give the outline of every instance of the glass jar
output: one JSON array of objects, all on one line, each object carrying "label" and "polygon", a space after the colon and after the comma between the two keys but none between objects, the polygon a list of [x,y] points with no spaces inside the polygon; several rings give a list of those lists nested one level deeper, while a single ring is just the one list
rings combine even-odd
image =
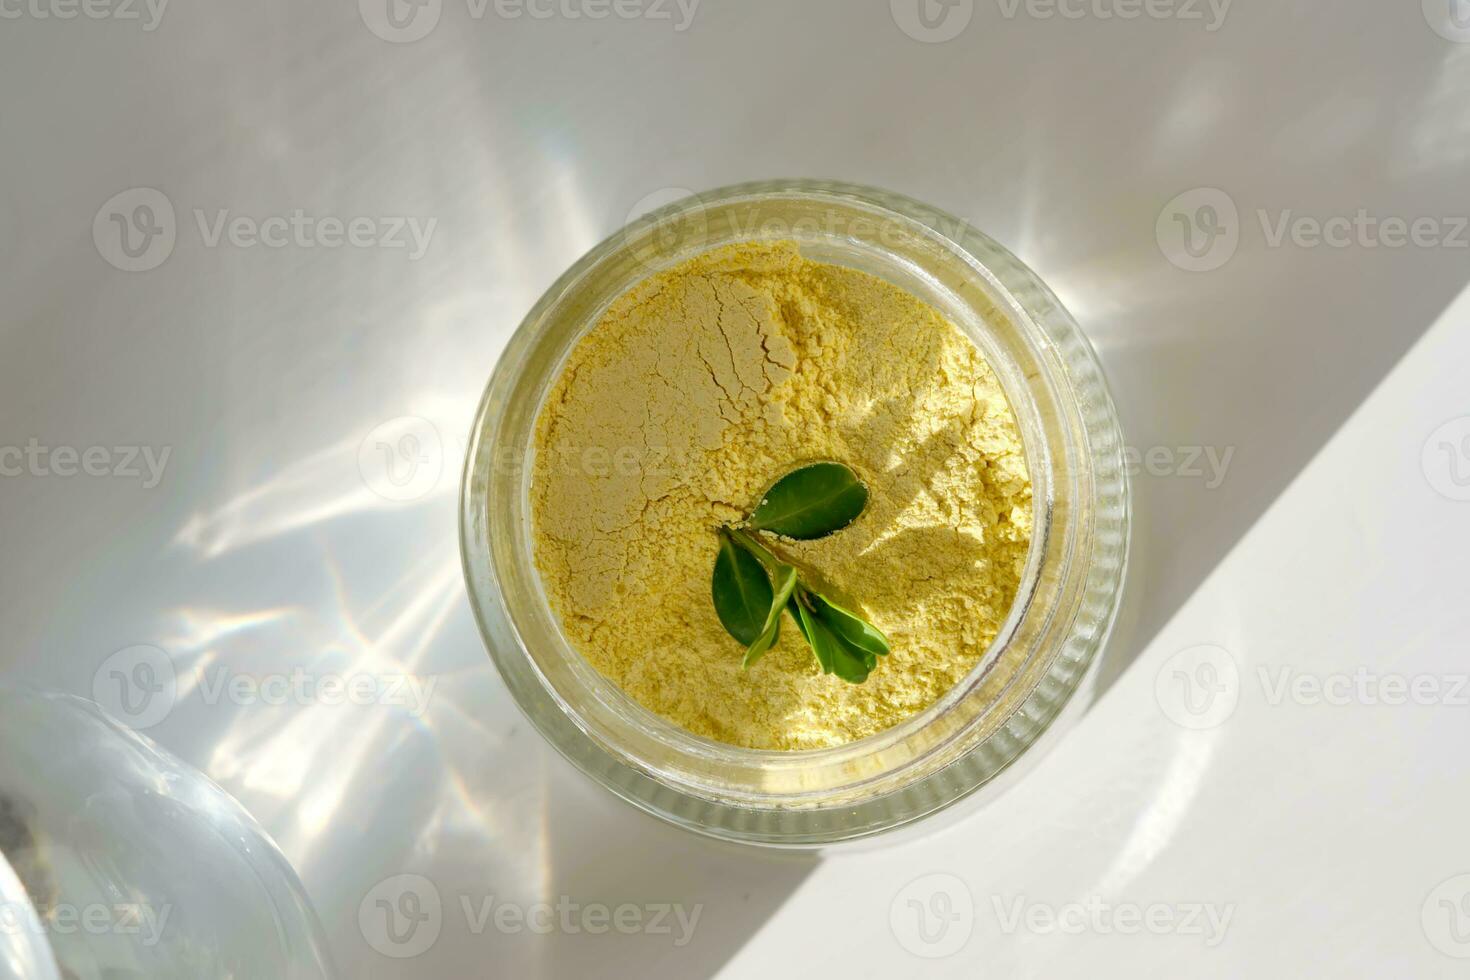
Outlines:
[{"label": "glass jar", "polygon": [[[636,221],[582,258],[547,291],[512,337],[489,382],[472,432],[461,497],[461,552],[470,596],[488,650],[516,700],[543,736],[581,770],[624,799],[672,823],[719,838],[768,845],[817,846],[886,832],[935,813],[985,788],[1023,757],[1036,758],[1036,744],[1085,686],[1116,614],[1128,554],[1129,500],[1122,439],[1113,403],[1092,347],[1050,290],[1010,252],[957,218],[888,191],[829,182],[783,181],[736,186],[688,198]],[[537,414],[574,346],[616,298],[649,274],[724,244],[794,239],[808,258],[859,269],[897,284],[943,312],[975,341],[998,376],[1020,425],[1034,488],[1034,530],[1027,566],[1010,615],[988,651],[963,681],[932,706],[884,732],[836,748],[788,752],[745,749],[699,737],[639,706],[570,646],[546,597],[533,559],[529,489]]]},{"label": "glass jar", "polygon": [[0,979],[105,978],[109,980],[217,980],[270,977],[274,980],[328,980],[334,973],[321,926],[293,869],[271,840],[241,806],[205,776],[80,698],[0,686],[0,891]]}]

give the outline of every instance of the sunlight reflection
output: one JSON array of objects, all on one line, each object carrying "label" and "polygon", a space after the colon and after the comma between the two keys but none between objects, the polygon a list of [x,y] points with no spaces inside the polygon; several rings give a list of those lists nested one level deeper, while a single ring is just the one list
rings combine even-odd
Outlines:
[{"label": "sunlight reflection", "polygon": [[579,255],[588,251],[602,238],[592,219],[592,211],[573,164],[564,159],[554,164],[554,175],[551,184],[556,201],[553,213],[560,215],[564,222],[560,232],[562,239],[573,244]]},{"label": "sunlight reflection", "polygon": [[1186,74],[1172,85],[1161,116],[1152,128],[1152,152],[1155,162],[1163,163],[1190,152],[1205,141],[1210,131],[1219,125],[1232,101],[1229,94],[1236,90],[1224,70],[1226,65],[1196,60],[1185,66]]},{"label": "sunlight reflection", "polygon": [[199,650],[219,640],[239,632],[274,623],[298,612],[294,607],[278,607],[241,614],[232,614],[222,610],[211,610],[183,607],[172,612],[181,629],[178,633],[166,635],[162,640],[169,649],[177,651]]},{"label": "sunlight reflection", "polygon": [[356,463],[357,446],[352,440],[344,440],[282,470],[278,475],[236,497],[210,515],[193,515],[175,536],[175,543],[190,547],[206,558],[215,558],[230,550],[384,502],[359,480],[345,483],[323,478]]},{"label": "sunlight reflection", "polygon": [[1440,60],[1432,87],[1420,100],[1416,111],[1406,115],[1414,123],[1407,139],[1394,144],[1400,156],[1394,163],[1401,174],[1415,174],[1458,166],[1470,158],[1470,77],[1470,45],[1450,45]]},{"label": "sunlight reflection", "polygon": [[[235,582],[240,591],[225,602],[193,592],[169,614],[159,639],[179,661],[179,702],[211,729],[201,751],[201,768],[235,792],[263,820],[306,880],[318,872],[336,881],[344,857],[363,845],[455,863],[462,847],[510,881],[524,881],[539,895],[550,879],[543,772],[537,755],[520,751],[519,722],[503,711],[485,712],[485,695],[510,702],[486,680],[490,670],[481,648],[446,650],[443,637],[464,606],[458,553],[451,540],[466,431],[442,420],[469,420],[489,365],[550,274],[528,258],[527,241],[555,241],[555,266],[594,246],[604,230],[572,155],[544,144],[546,207],[529,211],[510,198],[506,181],[486,180],[455,282],[440,282],[409,311],[415,354],[405,367],[402,348],[380,348],[391,360],[359,365],[363,374],[394,391],[383,418],[367,418],[359,428],[332,431],[303,454],[187,515],[173,538],[178,557],[211,570],[205,582]],[[394,501],[376,491],[363,445],[403,419],[427,420],[442,439],[442,474],[429,491]],[[326,701],[318,696],[233,700],[220,679],[258,681],[302,670],[313,676],[406,681],[424,696],[413,704]],[[502,855],[493,844],[510,830],[531,847]],[[280,584],[258,574],[259,562],[287,562]],[[232,458],[255,459],[252,449],[254,444],[232,447]],[[493,173],[500,161],[485,147],[485,170]],[[232,576],[236,564],[250,566],[248,575]]]},{"label": "sunlight reflection", "polygon": [[[403,502],[391,500],[372,491],[359,469],[360,439],[346,438],[283,469],[276,476],[240,494],[210,514],[193,514],[174,537],[174,544],[190,548],[206,559],[216,558],[233,550],[357,512],[401,507]],[[426,448],[437,454],[440,472],[437,482],[418,503],[455,493],[459,466],[463,454],[456,439],[440,430],[440,445]],[[420,416],[432,419],[434,414]]]},{"label": "sunlight reflection", "polygon": [[[1041,236],[1047,224],[1042,215],[1042,211],[1050,199],[1046,194],[1046,178],[1035,166],[1026,166],[1021,174],[1022,182],[1013,192],[1018,200],[1015,237],[1015,250],[1017,255],[1030,256],[1043,253],[1046,243]],[[1034,150],[1039,149],[1049,134],[1037,120],[1028,120],[1024,142]],[[1038,152],[1031,158],[1042,159],[1045,155]]]},{"label": "sunlight reflection", "polygon": [[1182,826],[1202,786],[1221,734],[1221,729],[1183,732],[1174,745],[1176,750],[1158,789],[1152,794],[1147,808],[1139,815],[1127,840],[1099,881],[1096,891],[1101,894],[1119,894],[1164,851]]},{"label": "sunlight reflection", "polygon": [[[487,374],[517,321],[559,269],[601,237],[601,213],[592,208],[574,156],[542,138],[545,207],[528,209],[499,174],[501,144],[473,129],[466,150],[489,176],[467,203],[460,249],[419,294],[375,317],[335,317],[328,324],[371,414],[337,400],[344,389],[332,383],[303,389],[292,425],[269,427],[253,416],[226,417],[219,433],[219,460],[233,471],[179,520],[168,560],[183,569],[185,585],[154,634],[178,663],[178,711],[187,713],[195,759],[264,822],[303,878],[327,895],[358,884],[343,867],[409,867],[430,854],[445,863],[438,874],[475,873],[541,890],[548,879],[544,772],[506,692],[497,687],[479,639],[470,630],[453,527],[467,425]],[[432,488],[406,499],[386,499],[369,472],[364,449],[382,428],[405,419],[427,420],[442,440],[442,472]],[[423,697],[408,705],[389,700],[233,697],[223,684],[232,678],[257,682],[301,671],[320,677],[365,678],[415,683]],[[294,343],[286,334],[272,334],[260,343]],[[513,851],[496,845],[507,838],[519,841]],[[257,383],[242,367],[241,385]],[[350,908],[361,896],[342,895]]]},{"label": "sunlight reflection", "polygon": [[[283,835],[296,849],[309,844],[322,833],[356,779],[389,752],[383,741],[401,729],[402,711],[378,706],[364,712],[345,705],[299,704],[283,725],[273,712],[241,713],[216,744],[207,770],[223,778],[237,780],[248,790],[281,800],[303,797],[296,814],[295,834]],[[459,596],[458,560],[440,558],[438,569],[427,575],[419,568],[410,569],[388,592],[398,593],[406,583],[417,585],[391,614],[385,627],[374,638],[365,633],[359,620],[348,613],[339,570],[329,561],[337,589],[337,606],[342,618],[338,634],[327,639],[321,656],[345,660],[341,673],[379,678],[413,678],[432,693],[434,679],[420,676],[415,670]],[[427,724],[421,714],[414,719],[421,725]]]}]

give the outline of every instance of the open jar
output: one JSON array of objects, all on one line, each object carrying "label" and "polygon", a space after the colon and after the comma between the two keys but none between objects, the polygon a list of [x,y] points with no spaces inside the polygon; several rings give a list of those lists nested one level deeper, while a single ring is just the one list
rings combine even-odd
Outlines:
[{"label": "open jar", "polygon": [[[735,186],[686,199],[636,221],[582,258],[545,293],[508,344],[483,395],[470,441],[461,498],[461,549],[470,596],[487,648],[516,700],[542,735],[575,765],[620,797],[672,823],[716,837],[765,845],[818,846],[887,832],[937,812],[983,789],[992,793],[1023,756],[1034,761],[1043,735],[1054,735],[1064,708],[1078,706],[1118,607],[1127,556],[1129,500],[1121,431],[1096,355],[1074,321],[1039,278],[1006,250],[959,219],[888,191],[829,182],[781,181]],[[1021,433],[1032,481],[1034,526],[1025,573],[1003,629],[966,678],[927,709],[880,733],[836,748],[763,752],[699,737],[641,707],[571,647],[545,594],[534,560],[530,498],[536,419],[574,346],[615,299],[648,275],[725,244],[794,239],[808,258],[865,271],[912,293],[947,316],[977,344],[1003,386]]]}]

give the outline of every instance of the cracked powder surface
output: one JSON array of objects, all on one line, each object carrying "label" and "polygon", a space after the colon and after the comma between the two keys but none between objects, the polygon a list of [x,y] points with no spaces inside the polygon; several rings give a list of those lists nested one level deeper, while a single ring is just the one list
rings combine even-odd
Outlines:
[{"label": "cracked powder surface", "polygon": [[[836,746],[880,732],[933,704],[976,665],[1004,622],[1017,591],[1031,537],[1031,485],[1016,420],[992,371],[973,342],[943,315],[904,289],[856,270],[804,259],[793,241],[719,248],[645,280],[615,301],[575,347],[539,415],[531,489],[535,558],[549,599],[572,645],[597,669],[648,709],[700,735],[747,748],[793,750]],[[777,646],[749,671],[741,671],[742,647],[721,628],[709,594],[719,523],[742,520],[777,477],[814,459],[850,465],[870,490],[869,506],[852,526],[816,542],[777,541],[779,549],[859,606],[889,637],[893,648],[861,686],[821,674],[813,654],[787,620]]]}]

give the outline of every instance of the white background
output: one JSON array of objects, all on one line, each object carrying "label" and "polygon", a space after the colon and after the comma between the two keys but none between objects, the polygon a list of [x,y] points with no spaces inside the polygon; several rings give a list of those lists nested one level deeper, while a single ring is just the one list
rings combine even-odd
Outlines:
[{"label": "white background", "polygon": [[[1456,230],[1470,200],[1470,4],[1454,2],[1198,2],[923,0],[858,0],[516,3],[396,0],[397,29],[382,0],[167,4],[0,0],[0,447],[107,447],[107,476],[68,475],[65,453],[0,478],[0,660],[9,675],[116,702],[111,670],[162,665],[176,680],[149,734],[217,779],[261,820],[301,872],[346,977],[656,976],[1465,976],[1470,954],[1466,651],[1470,532],[1470,305],[1470,234]],[[475,402],[505,340],[544,288],[584,251],[649,205],[742,179],[820,175],[886,186],[949,209],[1006,244],[1053,285],[1099,347],[1141,467],[1135,481],[1136,538],[1126,603],[1090,713],[1020,786],[963,822],[898,845],[824,855],[773,855],[706,843],[638,815],[571,771],[521,720],[486,658],[463,595],[456,548],[455,480]],[[678,904],[697,919],[687,943],[673,932],[496,927],[496,907],[593,906]],[[220,693],[219,680],[300,672],[373,684],[357,705]],[[401,944],[358,910],[408,889],[439,900],[439,915]],[[170,452],[158,484],[122,473],[120,446]],[[250,246],[249,229],[299,210],[314,231]],[[1364,217],[1331,246],[1296,220],[1356,216]],[[1418,242],[1390,248],[1384,219],[1428,219]],[[406,674],[430,689],[425,711],[387,686]],[[421,253],[391,218],[433,227]],[[1432,704],[1400,703],[1391,675]],[[368,219],[356,245],[339,241],[353,218]],[[1207,448],[1229,466],[1187,465]],[[240,232],[211,237],[223,210]]]}]

